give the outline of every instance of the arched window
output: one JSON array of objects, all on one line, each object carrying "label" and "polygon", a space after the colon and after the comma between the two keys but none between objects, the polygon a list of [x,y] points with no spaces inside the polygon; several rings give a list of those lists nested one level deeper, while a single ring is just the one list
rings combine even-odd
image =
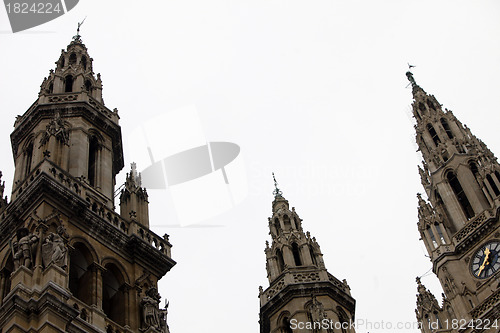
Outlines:
[{"label": "arched window", "polygon": [[348,316],[346,314],[343,309],[339,306],[338,305],[337,310],[338,316],[342,333],[346,333],[349,326]]},{"label": "arched window", "polygon": [[73,77],[70,75],[69,75],[65,77],[64,84],[65,88],[65,92],[72,92],[73,90]]},{"label": "arched window", "polygon": [[296,266],[300,266],[302,265],[302,261],[301,259],[299,246],[294,242],[292,245],[292,251],[294,259],[294,261]]},{"label": "arched window", "polygon": [[285,316],[282,321],[282,332],[285,333],[293,333],[293,330],[292,330],[289,318],[286,316]]},{"label": "arched window", "polygon": [[76,54],[74,53],[72,53],[69,58],[69,64],[72,65],[76,64],[77,58]]},{"label": "arched window", "polygon": [[90,80],[86,80],[85,83],[85,87],[86,91],[90,92],[92,87],[91,81]]},{"label": "arched window", "polygon": [[446,242],[443,235],[442,230],[439,224],[437,223],[436,222],[435,227],[438,233],[438,236],[440,240],[441,244],[446,244]]},{"label": "arched window", "polygon": [[437,134],[437,133],[431,123],[427,124],[427,128],[429,133],[430,134],[435,145],[437,147],[440,142],[440,140]]},{"label": "arched window", "polygon": [[12,255],[9,255],[9,257],[7,261],[1,271],[0,275],[1,279],[4,279],[3,288],[3,290],[0,290],[0,305],[3,301],[3,300],[11,290],[11,275],[14,270],[14,265]]},{"label": "arched window", "polygon": [[449,139],[453,139],[453,137],[454,137],[450,127],[449,126],[446,120],[447,119],[441,118],[440,121]]},{"label": "arched window", "polygon": [[427,104],[429,107],[430,108],[434,110],[436,110],[434,103],[429,99],[427,100]]},{"label": "arched window", "polygon": [[433,232],[430,226],[427,226],[426,230],[430,237],[433,245],[435,249],[436,248],[438,247],[438,244],[435,237]]},{"label": "arched window", "polygon": [[53,92],[53,83],[52,81],[49,85],[48,91],[51,95]]},{"label": "arched window", "polygon": [[491,176],[491,175],[488,174],[486,177],[486,178],[494,192],[495,196],[496,196],[500,195],[500,192],[496,184]]},{"label": "arched window", "polygon": [[448,172],[447,177],[448,181],[465,215],[468,220],[472,218],[474,216],[474,212],[472,207],[461,185],[456,176],[453,172]]},{"label": "arched window", "polygon": [[89,139],[89,144],[88,167],[88,180],[90,185],[92,186],[96,186],[96,180],[98,172],[98,158],[99,146],[99,142],[96,136],[91,136]]},{"label": "arched window", "polygon": [[25,151],[25,177],[28,176],[31,171],[32,166],[33,148],[33,142],[30,142]]},{"label": "arched window", "polygon": [[107,264],[105,267],[105,271],[103,274],[102,305],[104,313],[112,320],[120,325],[125,325],[125,296],[123,290],[124,280],[122,274],[115,264]]},{"label": "arched window", "polygon": [[284,270],[284,261],[282,253],[278,248],[276,251],[277,260],[278,262],[278,266],[280,273]]},{"label": "arched window", "polygon": [[499,183],[500,181],[500,173],[499,172],[495,170],[495,175],[498,181]]},{"label": "arched window", "polygon": [[84,70],[88,69],[87,68],[87,58],[84,56],[82,56],[81,63]]},{"label": "arched window", "polygon": [[74,297],[89,305],[92,305],[92,297],[93,291],[92,286],[92,273],[89,269],[89,265],[93,262],[90,252],[84,244],[80,243],[76,243],[74,246],[74,250],[71,252],[70,259],[69,288]]},{"label": "arched window", "polygon": [[473,161],[470,161],[469,163],[469,167],[471,171],[476,179],[476,181],[478,180],[479,172],[477,164]]},{"label": "arched window", "polygon": [[425,103],[419,102],[418,107],[419,109],[423,114],[426,110],[426,108],[424,104]]},{"label": "arched window", "polygon": [[280,222],[278,218],[275,218],[274,223],[275,229],[276,227],[276,232],[279,232],[280,228],[281,230]]},{"label": "arched window", "polygon": [[290,218],[289,219],[288,215],[284,215],[283,219],[284,225],[285,230],[289,230],[291,229],[291,225]]}]

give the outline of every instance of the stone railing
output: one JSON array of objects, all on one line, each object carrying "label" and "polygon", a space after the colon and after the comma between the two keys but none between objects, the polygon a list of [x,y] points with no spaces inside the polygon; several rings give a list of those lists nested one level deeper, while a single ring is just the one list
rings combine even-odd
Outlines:
[{"label": "stone railing", "polygon": [[140,224],[140,221],[127,221],[122,216],[106,205],[109,200],[96,191],[82,180],[78,181],[66,172],[59,169],[50,160],[44,160],[36,166],[23,182],[14,185],[13,198],[19,195],[25,190],[30,187],[30,185],[36,178],[42,172],[48,175],[58,183],[87,202],[90,210],[127,235],[137,234],[141,239],[157,250],[171,258],[171,245],[168,239],[168,235],[164,235],[163,238],[157,235],[153,232]]},{"label": "stone railing", "polygon": [[483,319],[483,316],[490,310],[494,308],[500,304],[500,290],[498,290],[490,296],[485,300],[471,312],[471,314],[472,318],[477,319]]},{"label": "stone railing", "polygon": [[489,211],[485,210],[479,215],[470,221],[459,231],[453,236],[457,243],[461,241],[480,227],[483,222],[484,222],[491,216]]},{"label": "stone railing", "polygon": [[[36,103],[34,103],[30,109],[34,108],[38,105],[49,104],[65,103],[80,102],[86,102],[94,108],[116,123],[117,123],[119,118],[118,113],[116,109],[113,111],[109,109],[92,97],[86,92],[82,91],[83,92],[74,92],[64,93],[45,95],[41,95]],[[25,113],[28,114],[29,112]]]},{"label": "stone railing", "polygon": [[285,280],[283,276],[281,279],[271,285],[264,293],[263,298],[265,301],[266,302],[272,298],[278,293],[285,287]]}]

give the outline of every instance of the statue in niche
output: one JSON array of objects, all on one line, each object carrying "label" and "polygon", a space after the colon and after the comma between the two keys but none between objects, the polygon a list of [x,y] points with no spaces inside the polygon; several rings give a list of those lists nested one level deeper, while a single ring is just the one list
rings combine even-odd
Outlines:
[{"label": "statue in niche", "polygon": [[42,248],[42,255],[43,263],[45,267],[52,263],[64,269],[66,268],[67,264],[67,248],[62,237],[58,234],[53,233],[51,232],[45,239]]},{"label": "statue in niche", "polygon": [[152,327],[159,329],[161,329],[160,318],[160,312],[159,308],[160,296],[158,293],[156,288],[152,287],[146,291],[146,295],[142,299],[141,303],[143,315],[142,322],[144,330]]},{"label": "statue in niche", "polygon": [[32,268],[36,251],[35,246],[39,240],[37,236],[32,233],[31,234],[27,228],[22,228],[17,231],[17,241],[11,242],[10,243],[13,256],[14,265],[16,270],[21,266],[24,266],[28,268]]}]

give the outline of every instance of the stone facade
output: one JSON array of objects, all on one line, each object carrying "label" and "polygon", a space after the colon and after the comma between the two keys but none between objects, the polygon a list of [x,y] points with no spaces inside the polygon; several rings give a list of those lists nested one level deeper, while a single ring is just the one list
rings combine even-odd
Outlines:
[{"label": "stone facade", "polygon": [[315,333],[328,332],[354,333],[354,329],[349,324],[354,321],[355,301],[351,296],[346,280],[340,281],[326,270],[319,244],[308,232],[303,232],[302,221],[296,212],[294,207],[290,210],[288,201],[283,197],[281,191],[276,187],[274,200],[272,204],[272,216],[269,220],[269,227],[272,240],[271,246],[267,240],[265,249],[267,274],[270,286],[265,290],[259,287],[260,311],[260,333],[266,333],[311,332]]},{"label": "stone facade", "polygon": [[500,318],[500,225],[499,221],[500,207],[500,167],[496,158],[483,142],[474,136],[469,129],[456,118],[450,110],[443,109],[434,96],[427,94],[415,81],[412,74],[408,71],[407,76],[412,86],[414,100],[412,106],[415,120],[416,140],[423,158],[422,165],[419,170],[427,201],[418,193],[418,229],[432,262],[432,269],[439,279],[444,291],[442,304],[438,304],[434,297],[417,278],[418,288],[416,316],[418,321],[423,323],[422,332],[459,332],[452,323],[459,323],[465,327],[460,332],[498,332],[498,328],[491,326],[487,329],[486,323],[493,323]]},{"label": "stone facade", "polygon": [[13,332],[169,332],[166,320],[167,308],[161,309],[157,283],[175,264],[171,257],[171,245],[166,234],[162,238],[149,230],[148,197],[133,166],[120,195],[120,213],[114,212],[115,176],[124,166],[118,111],[107,109],[102,98],[102,84],[100,74],[94,75],[92,61],[79,35],[76,35],[56,63],[56,67],[42,83],[38,98],[23,115],[17,117],[11,138],[15,169],[14,180],[10,202],[3,198],[4,183],[0,188],[0,324],[2,333]]}]

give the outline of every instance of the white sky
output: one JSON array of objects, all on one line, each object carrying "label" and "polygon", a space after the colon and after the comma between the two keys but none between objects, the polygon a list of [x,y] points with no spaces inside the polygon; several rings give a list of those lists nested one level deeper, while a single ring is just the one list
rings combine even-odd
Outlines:
[{"label": "white sky", "polygon": [[[237,1],[109,1],[83,0],[69,13],[47,24],[12,35],[5,11],[0,8],[0,100],[2,111],[0,146],[1,168],[10,193],[13,165],[9,137],[16,115],[24,113],[37,97],[41,83],[75,33],[77,22],[88,16],[80,33],[94,60],[94,71],[102,74],[106,107],[120,110],[124,146],[138,123],[159,114],[194,104],[197,109],[208,141],[231,141],[240,145],[249,183],[249,194],[239,206],[204,223],[224,226],[216,228],[168,228],[170,216],[175,216],[161,193],[150,190],[150,214],[152,227],[158,234],[170,233],[176,265],[160,283],[160,293],[170,300],[169,325],[172,333],[211,332],[258,332],[258,285],[268,286],[265,267],[264,242],[268,239],[267,218],[271,215],[272,189],[271,171],[275,172],[285,196],[304,221],[303,225],[320,243],[328,271],[340,279],[347,279],[357,303],[356,318],[376,322],[415,322],[415,277],[426,273],[430,267],[417,233],[416,192],[423,192],[417,170],[418,157],[409,110],[412,98],[405,75],[408,62],[417,66],[413,72],[418,83],[449,109],[494,151],[500,155],[498,132],[500,94],[500,3],[496,1],[352,1],[241,0]],[[427,276],[422,280],[441,299],[437,280]],[[134,159],[125,148],[126,167],[118,180],[120,184]],[[357,332],[369,331],[361,326]],[[371,333],[387,331],[371,329]]]}]

